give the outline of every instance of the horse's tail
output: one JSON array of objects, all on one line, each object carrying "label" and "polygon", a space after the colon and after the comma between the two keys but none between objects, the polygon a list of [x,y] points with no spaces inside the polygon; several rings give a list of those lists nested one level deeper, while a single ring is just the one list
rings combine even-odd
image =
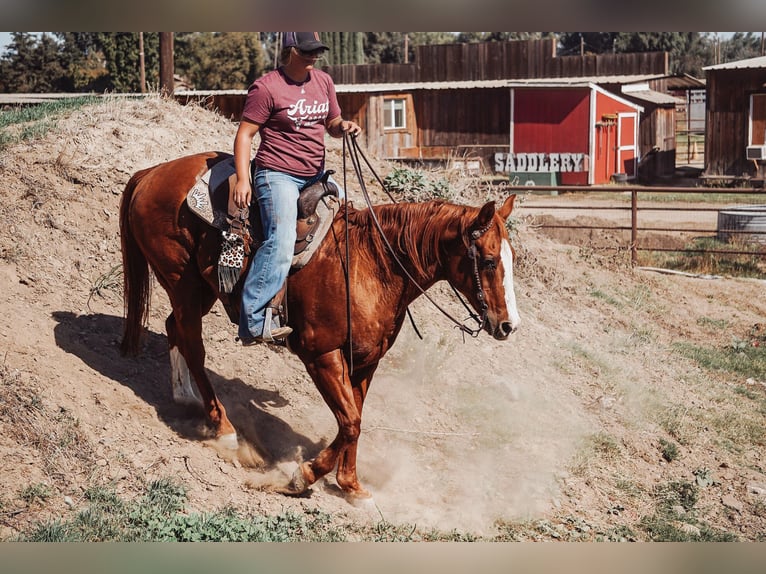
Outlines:
[{"label": "horse's tail", "polygon": [[120,207],[120,227],[123,269],[123,289],[125,318],[121,350],[122,355],[138,355],[140,338],[148,316],[151,291],[150,276],[147,261],[136,240],[130,224],[130,208],[134,191],[147,171],[141,171],[132,176],[123,192]]}]

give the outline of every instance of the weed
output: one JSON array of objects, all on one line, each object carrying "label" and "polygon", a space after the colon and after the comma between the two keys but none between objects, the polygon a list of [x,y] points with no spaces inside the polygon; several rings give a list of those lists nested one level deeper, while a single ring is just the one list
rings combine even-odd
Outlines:
[{"label": "weed", "polygon": [[53,492],[50,486],[44,483],[36,483],[26,487],[19,492],[20,498],[25,501],[28,505],[32,505],[36,503],[42,503],[48,500],[53,494]]},{"label": "weed", "polygon": [[122,263],[114,266],[108,271],[97,278],[93,285],[91,286],[87,304],[90,305],[91,298],[95,295],[102,297],[109,291],[113,292],[120,293],[123,285],[122,274]]},{"label": "weed", "polygon": [[267,542],[290,541],[341,541],[346,538],[343,529],[331,525],[331,517],[323,512],[307,510],[300,514],[290,512],[272,516],[243,517],[234,508],[227,508],[210,514],[185,512],[186,496],[184,488],[169,479],[162,479],[148,484],[145,493],[134,501],[123,501],[112,491],[102,487],[88,490],[85,497],[90,505],[70,520],[39,523],[33,526],[30,532],[19,537],[21,541],[54,542],[77,541],[85,542],[112,541],[253,541]]},{"label": "weed", "polygon": [[708,328],[713,331],[717,331],[726,329],[729,325],[728,321],[724,319],[714,319],[706,317],[699,317],[696,321],[698,325]]},{"label": "weed", "polygon": [[663,457],[667,462],[671,462],[675,460],[679,457],[679,451],[677,446],[674,442],[659,438],[660,447],[660,451]]},{"label": "weed", "polygon": [[667,509],[680,504],[687,512],[695,506],[698,499],[698,488],[696,484],[688,481],[674,481],[665,485],[661,485],[655,488],[655,498],[660,508]]},{"label": "weed", "polygon": [[648,534],[649,540],[661,542],[733,542],[739,540],[735,534],[715,529],[703,522],[681,522],[672,520],[668,516],[661,513],[657,513],[651,516],[644,516],[637,525]]},{"label": "weed", "polygon": [[707,467],[703,467],[693,471],[695,478],[695,484],[701,488],[704,488],[720,484],[715,480],[711,471]]},{"label": "weed", "polygon": [[603,300],[609,304],[619,309],[624,307],[623,303],[612,296],[598,289],[593,289],[588,293],[595,298]]}]

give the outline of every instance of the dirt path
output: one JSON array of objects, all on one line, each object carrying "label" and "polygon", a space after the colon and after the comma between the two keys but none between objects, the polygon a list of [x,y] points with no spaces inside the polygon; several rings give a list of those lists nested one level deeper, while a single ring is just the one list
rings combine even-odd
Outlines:
[{"label": "dirt path", "polygon": [[[588,255],[544,237],[530,225],[522,224],[515,240],[518,249],[517,294],[523,325],[508,343],[463,338],[422,297],[412,308],[425,340],[420,341],[409,326],[382,363],[366,404],[359,450],[359,477],[374,494],[375,508],[354,508],[341,497],[332,477],[319,482],[306,498],[288,498],[261,490],[265,482],[284,479],[300,459],[312,456],[335,435],[335,422],[299,361],[285,350],[261,347],[244,350],[234,343],[235,330],[217,305],[204,326],[208,370],[214,385],[246,442],[235,461],[226,459],[204,444],[199,415],[171,405],[164,319],[169,310],[164,292],[155,288],[146,346],[138,360],[119,357],[122,317],[118,212],[121,189],[133,171],[192,152],[230,148],[236,126],[208,112],[157,99],[141,102],[116,99],[72,114],[42,139],[0,151],[4,178],[0,219],[0,349],[7,378],[25,393],[17,397],[6,384],[7,397],[41,409],[0,413],[0,478],[5,509],[22,504],[19,492],[30,485],[46,482],[56,494],[42,509],[2,520],[0,538],[7,538],[37,519],[66,515],[87,505],[81,494],[91,484],[112,484],[125,496],[139,492],[145,480],[175,476],[189,489],[190,511],[215,510],[229,504],[256,514],[320,508],[340,521],[371,524],[381,519],[493,535],[500,524],[515,524],[521,538],[587,536],[575,525],[588,525],[589,537],[626,527],[645,539],[637,524],[654,510],[656,489],[676,481],[693,481],[696,469],[712,469],[719,485],[701,490],[697,507],[704,522],[752,540],[766,529],[764,502],[748,485],[766,483],[763,432],[757,432],[758,402],[736,391],[737,385],[760,393],[758,385],[713,376],[672,349],[678,340],[701,346],[726,345],[766,318],[763,283],[733,279],[710,281],[636,272],[613,258]],[[54,432],[35,414],[44,410],[77,429],[77,449],[46,451],[36,438]],[[273,465],[268,471],[251,467],[253,448],[263,448]],[[681,457],[669,464],[660,453],[661,439],[677,443]],[[459,315],[460,309],[444,287],[436,286],[434,297]],[[340,171],[339,147],[333,147],[328,163]],[[721,500],[739,504],[734,511]],[[532,212],[531,199],[521,209]]]}]

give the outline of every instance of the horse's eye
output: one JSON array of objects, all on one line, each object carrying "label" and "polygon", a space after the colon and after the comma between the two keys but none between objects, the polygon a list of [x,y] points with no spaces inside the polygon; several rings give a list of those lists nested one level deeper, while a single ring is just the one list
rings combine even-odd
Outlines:
[{"label": "horse's eye", "polygon": [[497,266],[494,258],[489,257],[484,259],[483,264],[484,269],[491,271],[495,270]]}]

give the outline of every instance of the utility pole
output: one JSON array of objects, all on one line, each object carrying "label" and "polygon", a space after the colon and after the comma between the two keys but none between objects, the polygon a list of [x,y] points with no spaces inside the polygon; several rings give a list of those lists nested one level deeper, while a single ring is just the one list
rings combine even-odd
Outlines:
[{"label": "utility pole", "polygon": [[140,89],[141,93],[146,93],[145,63],[144,43],[144,39],[143,32],[139,32],[139,69]]},{"label": "utility pole", "polygon": [[404,63],[409,63],[409,58],[408,54],[409,48],[409,40],[408,35],[406,32],[404,35]]},{"label": "utility pole", "polygon": [[173,32],[160,32],[159,40],[160,42],[160,91],[162,95],[168,96],[172,96],[174,92],[174,73]]}]

